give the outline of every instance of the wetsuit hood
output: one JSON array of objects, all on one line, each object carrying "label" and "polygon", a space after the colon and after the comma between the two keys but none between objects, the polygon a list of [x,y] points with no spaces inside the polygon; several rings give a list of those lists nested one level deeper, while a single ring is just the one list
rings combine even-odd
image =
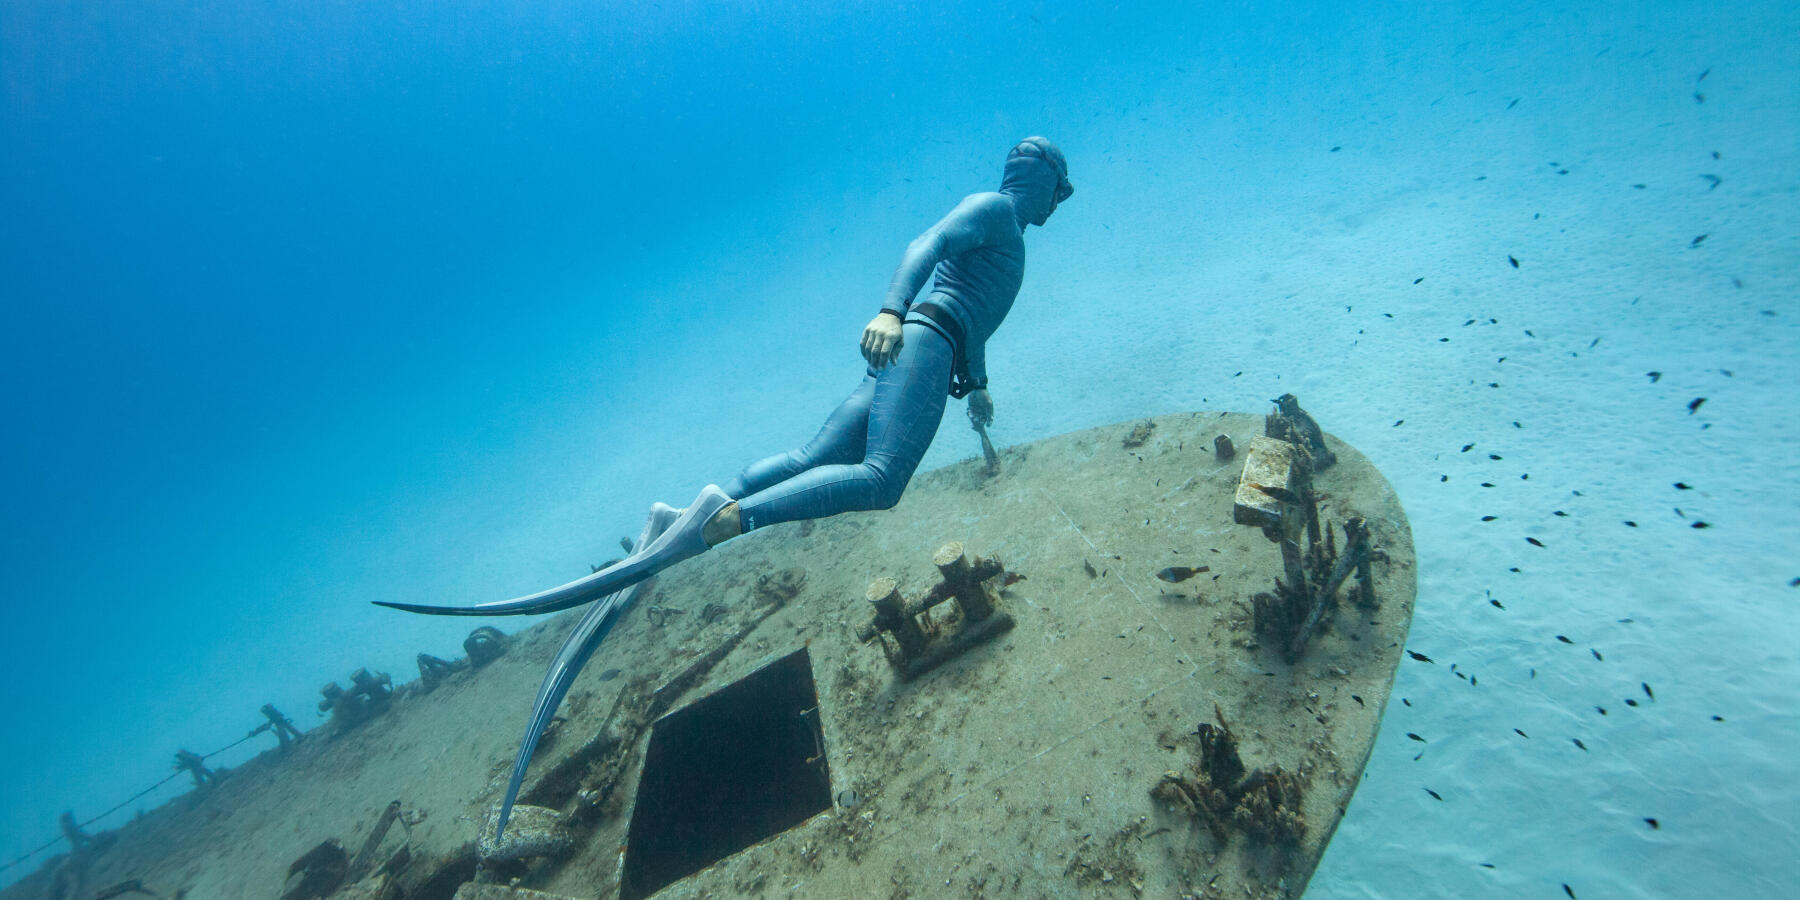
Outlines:
[{"label": "wetsuit hood", "polygon": [[1074,188],[1068,177],[1067,164],[1060,150],[1043,137],[1034,136],[1024,139],[1009,152],[1004,168],[1000,192],[1011,196],[1016,203],[1027,203],[1027,210],[1022,215],[1022,222],[1041,226],[1060,203],[1072,195]]}]

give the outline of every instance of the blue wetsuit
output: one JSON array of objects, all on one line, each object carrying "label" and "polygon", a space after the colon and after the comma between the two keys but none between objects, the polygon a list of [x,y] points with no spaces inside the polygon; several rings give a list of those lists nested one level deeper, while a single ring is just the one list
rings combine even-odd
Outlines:
[{"label": "blue wetsuit", "polygon": [[[896,361],[884,369],[867,368],[864,379],[805,447],[755,462],[722,488],[738,502],[742,531],[782,522],[823,517],[851,510],[888,509],[896,504],[940,425],[960,352],[965,389],[985,388],[985,344],[1011,308],[1022,282],[1024,263],[1023,227],[1042,223],[1067,192],[1066,168],[1041,156],[1017,153],[1008,161],[1001,191],[971,195],[910,245],[891,282],[883,310],[903,317],[902,346]],[[914,307],[911,301],[935,270],[936,278],[930,298]]]},{"label": "blue wetsuit", "polygon": [[[494,834],[502,835],[539,737],[578,673],[636,596],[633,586],[675,564],[706,552],[705,525],[736,498],[742,531],[780,522],[894,505],[936,433],[955,374],[960,393],[985,384],[984,345],[1012,305],[1023,277],[1023,227],[1040,225],[1072,191],[1062,154],[1040,136],[1015,145],[1007,160],[1001,192],[969,196],[946,218],[911,243],[890,287],[884,310],[903,317],[901,348],[893,364],[878,371],[873,368],[807,447],[754,463],[724,489],[708,484],[684,512],[656,503],[629,556],[573,582],[511,600],[458,607],[386,601],[377,604],[434,615],[505,615],[545,613],[593,602],[559,652],[542,684],[500,808]],[[924,304],[910,303],[933,271],[938,273],[934,291]]]}]

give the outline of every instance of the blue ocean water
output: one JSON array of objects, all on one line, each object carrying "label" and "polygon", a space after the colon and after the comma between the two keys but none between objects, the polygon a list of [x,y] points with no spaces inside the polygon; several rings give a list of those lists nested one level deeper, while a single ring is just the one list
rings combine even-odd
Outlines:
[{"label": "blue ocean water", "polygon": [[[1385,471],[1411,515],[1422,569],[1413,643],[1444,665],[1405,665],[1368,775],[1310,890],[1313,896],[1605,896],[1782,895],[1800,876],[1800,765],[1795,764],[1800,465],[1792,452],[1800,286],[1800,14],[1786,4],[1218,4],[498,3],[467,10],[422,3],[115,4],[14,1],[0,6],[0,408],[8,712],[0,740],[0,862],[52,840],[63,809],[85,820],[165,776],[177,747],[206,752],[240,739],[270,701],[310,727],[317,686],[362,665],[407,674],[417,651],[452,653],[468,625],[376,610],[370,598],[469,602],[513,596],[587,572],[656,498],[679,503],[753,459],[799,444],[862,374],[856,343],[906,242],[968,192],[993,188],[1007,146],[1045,133],[1066,151],[1078,192],[1044,230],[1031,230],[1025,291],[988,351],[1001,444],[1178,409],[1257,410],[1287,390]],[[945,427],[926,467],[976,452],[961,428]],[[106,828],[182,790],[178,780],[94,826]]]}]

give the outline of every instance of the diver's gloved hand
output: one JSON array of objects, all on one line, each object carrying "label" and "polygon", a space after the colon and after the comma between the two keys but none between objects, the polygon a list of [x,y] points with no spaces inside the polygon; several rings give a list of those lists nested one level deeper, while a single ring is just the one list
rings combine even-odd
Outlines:
[{"label": "diver's gloved hand", "polygon": [[902,346],[902,320],[890,312],[881,312],[865,327],[861,342],[861,351],[871,367],[879,369],[891,364],[897,359]]},{"label": "diver's gloved hand", "polygon": [[993,406],[991,397],[986,389],[979,389],[970,393],[967,398],[967,413],[972,424],[976,426],[985,426],[992,423],[993,417]]}]

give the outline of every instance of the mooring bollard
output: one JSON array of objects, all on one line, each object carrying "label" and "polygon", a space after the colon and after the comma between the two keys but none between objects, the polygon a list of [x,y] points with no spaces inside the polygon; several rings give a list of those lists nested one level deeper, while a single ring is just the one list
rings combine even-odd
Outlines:
[{"label": "mooring bollard", "polygon": [[[910,680],[960,653],[1011,629],[1015,623],[1009,614],[995,608],[998,596],[986,582],[1004,573],[1004,567],[995,557],[982,557],[970,562],[960,541],[942,545],[932,559],[943,579],[916,601],[906,602],[893,578],[882,577],[870,583],[866,596],[874,610],[871,619],[855,632],[865,644],[885,634],[893,634],[895,647],[886,653],[902,680]],[[915,619],[946,600],[954,600],[961,616],[947,619],[928,636]]]},{"label": "mooring bollard", "polygon": [[956,600],[966,622],[978,622],[988,617],[993,611],[993,598],[984,582],[1000,573],[1002,566],[990,558],[981,560],[973,567],[968,562],[961,542],[949,542],[940,547],[934,556],[933,562],[943,577],[943,588]]},{"label": "mooring bollard", "polygon": [[874,619],[859,632],[859,638],[866,642],[880,632],[893,634],[903,663],[916,658],[925,651],[928,639],[912,616],[907,613],[904,601],[893,578],[882,577],[872,581],[867,590],[867,598],[875,610]]}]

